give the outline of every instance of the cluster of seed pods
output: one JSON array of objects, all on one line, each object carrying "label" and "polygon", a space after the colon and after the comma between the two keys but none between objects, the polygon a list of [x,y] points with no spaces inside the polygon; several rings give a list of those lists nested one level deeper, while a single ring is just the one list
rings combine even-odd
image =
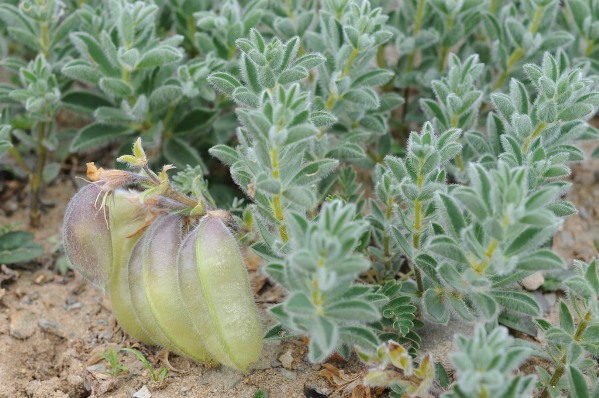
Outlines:
[{"label": "cluster of seed pods", "polygon": [[258,360],[262,347],[262,335],[255,304],[242,257],[233,236],[221,219],[208,215],[195,222],[180,214],[151,214],[139,201],[137,194],[121,190],[114,190],[104,205],[97,204],[103,193],[98,186],[91,184],[81,189],[70,201],[64,220],[64,249],[73,266],[91,283],[109,294],[114,314],[122,328],[133,337],[147,344],[162,346],[172,351],[205,363],[222,364],[246,372],[250,364]]}]

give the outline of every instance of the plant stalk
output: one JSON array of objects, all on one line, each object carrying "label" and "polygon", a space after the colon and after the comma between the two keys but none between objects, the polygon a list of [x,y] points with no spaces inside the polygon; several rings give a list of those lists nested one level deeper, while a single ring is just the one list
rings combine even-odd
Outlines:
[{"label": "plant stalk", "polygon": [[33,173],[29,173],[30,191],[30,226],[33,228],[38,228],[41,223],[41,206],[40,193],[43,183],[43,172],[47,154],[47,149],[44,143],[44,141],[51,127],[51,122],[39,122],[38,127],[37,146],[36,150],[37,158],[35,169]]},{"label": "plant stalk", "polygon": [[[548,383],[543,390],[539,398],[549,398],[549,386],[555,387],[563,375],[565,371],[565,366],[567,362],[567,356],[565,351],[560,360],[560,365],[555,370],[553,374]],[[579,324],[575,332],[574,337],[574,341],[578,342],[586,329],[588,325],[588,321],[591,319],[592,315],[590,310],[587,310],[587,312]]]},{"label": "plant stalk", "polygon": [[[496,90],[502,87],[509,74],[515,65],[521,58],[526,53],[522,47],[518,47],[512,53],[508,61],[506,69],[504,69],[495,85],[494,84],[493,90]],[[536,33],[539,27],[544,10],[545,6],[539,6],[535,12],[529,31],[532,34]]]}]

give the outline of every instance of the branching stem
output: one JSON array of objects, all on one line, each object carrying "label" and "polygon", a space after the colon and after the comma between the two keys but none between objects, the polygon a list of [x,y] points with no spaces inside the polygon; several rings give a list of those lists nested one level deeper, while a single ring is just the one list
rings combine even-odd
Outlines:
[{"label": "branching stem", "polygon": [[[525,50],[521,47],[517,47],[512,53],[508,60],[507,66],[502,72],[498,80],[494,86],[493,91],[501,88],[515,65],[525,54]],[[530,27],[529,32],[533,34],[536,33],[539,27],[544,10],[545,6],[539,6],[536,10]]]},{"label": "branching stem", "polygon": [[[549,381],[541,393],[540,398],[549,398],[549,387],[556,387],[564,372],[567,361],[567,355],[565,351],[560,360],[560,365],[556,368]],[[590,308],[585,315],[581,320],[575,332],[574,337],[574,342],[579,342],[582,335],[586,329],[590,320],[591,320],[592,316]]]}]

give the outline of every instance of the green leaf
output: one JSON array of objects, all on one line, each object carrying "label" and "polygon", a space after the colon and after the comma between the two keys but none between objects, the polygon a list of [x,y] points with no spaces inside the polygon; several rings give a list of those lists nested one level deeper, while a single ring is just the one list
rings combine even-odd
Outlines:
[{"label": "green leaf", "polygon": [[372,322],[380,319],[379,311],[372,305],[366,301],[357,299],[352,300],[350,299],[335,303],[331,305],[325,305],[324,310],[327,317],[344,321],[353,321],[363,323]]},{"label": "green leaf", "polygon": [[44,248],[33,241],[33,236],[30,232],[16,231],[11,231],[0,236],[0,262],[5,264],[27,262],[32,260],[40,256],[44,253]]},{"label": "green leaf", "polygon": [[316,53],[310,53],[312,54],[307,54],[297,59],[298,60],[294,63],[294,67],[302,67],[306,69],[306,70],[310,70],[324,63],[326,59],[323,55]]},{"label": "green leaf", "polygon": [[186,142],[176,137],[173,137],[165,141],[163,147],[163,153],[167,160],[178,168],[184,170],[187,165],[193,167],[200,164],[205,171],[207,169],[196,149],[192,147]]},{"label": "green leaf", "polygon": [[587,104],[579,103],[575,103],[577,104],[572,104],[568,106],[562,111],[559,113],[558,118],[564,121],[570,121],[575,120],[584,119],[592,114],[594,110],[592,106]]},{"label": "green leaf", "polygon": [[100,43],[94,37],[87,33],[83,32],[70,33],[70,38],[73,42],[83,58],[90,57],[93,62],[98,65],[105,76],[115,76],[119,73],[116,68],[110,61],[104,52]]},{"label": "green leaf", "polygon": [[550,250],[543,249],[532,253],[524,257],[519,258],[517,268],[519,270],[528,271],[551,270],[564,268],[564,262],[562,258],[554,252]]},{"label": "green leaf", "polygon": [[218,112],[214,110],[205,108],[197,108],[187,113],[174,127],[174,134],[178,136],[198,132],[201,130],[205,130],[205,134],[207,134],[208,130],[218,115]]},{"label": "green leaf", "polygon": [[567,332],[574,335],[575,329],[574,320],[569,308],[564,301],[560,300],[559,319],[561,328],[562,328]]},{"label": "green leaf", "polygon": [[72,91],[63,95],[61,99],[62,103],[68,108],[75,111],[88,115],[92,115],[97,108],[104,106],[108,107],[113,105],[107,99],[93,92],[81,91]]},{"label": "green leaf", "polygon": [[60,171],[61,167],[59,163],[49,163],[45,165],[44,164],[43,175],[42,173],[42,178],[45,183],[49,183],[55,179],[58,175]]},{"label": "green leaf", "polygon": [[461,209],[455,200],[450,196],[443,193],[438,193],[438,197],[437,202],[441,217],[445,220],[445,224],[451,229],[452,234],[455,238],[459,238],[462,230],[465,228],[466,223]]},{"label": "green leaf", "polygon": [[221,145],[216,145],[209,149],[210,154],[218,159],[226,165],[230,167],[231,166],[240,159],[239,153],[234,149],[226,145],[219,144]]},{"label": "green leaf", "polygon": [[570,365],[568,367],[568,377],[569,383],[571,387],[571,396],[578,398],[589,398],[589,388],[587,384],[584,376],[582,372],[574,366]]},{"label": "green leaf", "polygon": [[96,85],[103,76],[101,72],[98,68],[93,66],[86,61],[78,60],[72,60],[64,65],[61,72],[68,77],[72,79],[93,84]]},{"label": "green leaf", "polygon": [[112,97],[121,98],[127,97],[133,94],[133,89],[128,83],[121,79],[115,78],[105,77],[100,79],[99,84],[100,88],[108,95]]},{"label": "green leaf", "polygon": [[64,19],[60,24],[53,32],[51,36],[51,42],[49,47],[53,48],[57,45],[71,32],[76,31],[81,19],[81,15],[77,12],[73,12]]},{"label": "green leaf", "polygon": [[340,329],[340,338],[345,342],[353,345],[357,345],[362,348],[369,350],[375,351],[379,345],[379,341],[376,335],[369,329],[364,327],[356,326],[348,326]]},{"label": "green leaf", "polygon": [[379,101],[378,96],[375,91],[368,87],[364,87],[356,89],[351,89],[343,94],[343,98],[349,101],[363,106],[367,109],[374,109],[378,108],[380,102]]},{"label": "green leaf", "polygon": [[280,324],[277,324],[268,330],[265,334],[263,338],[266,340],[278,340],[290,338],[294,337],[296,336],[287,329]]},{"label": "green leaf", "polygon": [[555,228],[551,227],[547,227],[541,228],[532,226],[534,227],[528,227],[522,231],[519,235],[514,238],[504,252],[505,256],[509,257],[517,255],[536,248],[547,241],[553,233]]},{"label": "green leaf", "polygon": [[439,323],[446,324],[449,320],[449,312],[439,293],[435,289],[431,288],[431,289],[426,290],[423,296],[423,309],[434,321]]},{"label": "green leaf", "polygon": [[310,361],[317,362],[321,362],[332,353],[337,346],[339,341],[339,329],[335,324],[321,316],[316,318],[310,331],[311,339],[309,347],[310,348],[309,357]]},{"label": "green leaf", "polygon": [[143,54],[138,62],[135,67],[135,69],[141,69],[154,68],[181,60],[183,56],[181,52],[177,48],[170,46],[163,46],[156,48],[152,49]]},{"label": "green leaf", "polygon": [[218,72],[212,74],[207,78],[208,82],[221,92],[230,96],[231,97],[234,91],[237,87],[241,87],[242,85],[235,77],[228,73],[222,72]]},{"label": "green leaf", "polygon": [[451,127],[444,112],[434,100],[430,99],[421,99],[420,104],[429,120],[437,119],[443,128],[447,128]]},{"label": "green leaf", "polygon": [[599,277],[597,267],[597,263],[595,259],[593,259],[589,265],[586,271],[585,276],[586,281],[587,281],[596,294],[599,294]]},{"label": "green leaf", "polygon": [[291,68],[293,69],[288,69],[280,74],[278,78],[278,84],[289,84],[308,78],[308,73],[305,69],[295,68]]},{"label": "green leaf", "polygon": [[153,91],[149,98],[150,109],[153,111],[159,111],[177,103],[181,99],[183,95],[182,89],[176,85],[164,85],[159,87]]},{"label": "green leaf", "polygon": [[508,309],[530,315],[537,316],[541,314],[541,308],[537,301],[531,296],[525,293],[516,291],[491,291],[490,294],[497,302]]},{"label": "green leaf", "polygon": [[125,126],[107,126],[99,123],[95,123],[87,126],[79,132],[71,144],[71,150],[74,152],[93,148],[124,138],[129,135],[131,135],[134,131]]},{"label": "green leaf", "polygon": [[386,69],[375,69],[366,72],[356,77],[351,86],[354,87],[360,87],[365,86],[374,87],[382,85],[386,83],[393,77],[393,73]]}]

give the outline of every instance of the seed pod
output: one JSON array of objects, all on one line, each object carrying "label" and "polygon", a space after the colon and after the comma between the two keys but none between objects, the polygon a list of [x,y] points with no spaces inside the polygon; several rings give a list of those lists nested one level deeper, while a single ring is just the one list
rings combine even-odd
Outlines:
[{"label": "seed pod", "polygon": [[[183,218],[177,214],[160,216],[145,233],[143,238],[138,242],[134,250],[129,267],[129,282],[134,306],[146,331],[159,344],[175,352],[203,362],[214,362],[208,353],[203,343],[202,337],[194,329],[189,315],[185,310],[178,286],[178,281],[176,267],[176,258],[181,242],[183,231]],[[140,256],[138,251],[144,251]]]},{"label": "seed pod", "polygon": [[137,197],[120,190],[115,190],[107,204],[110,211],[109,224],[112,243],[112,259],[113,267],[110,279],[109,290],[113,311],[117,320],[126,332],[136,339],[148,344],[156,344],[143,328],[140,320],[133,306],[128,278],[128,267],[132,252],[138,240],[143,236],[139,233],[146,225],[146,214],[143,208],[136,201]]},{"label": "seed pod", "polygon": [[105,289],[112,270],[112,243],[107,221],[108,209],[102,209],[96,203],[101,191],[96,185],[90,184],[79,190],[70,201],[65,214],[63,230],[63,240],[66,255],[73,266],[84,278],[98,288]]},{"label": "seed pod", "polygon": [[204,340],[207,349],[212,357],[222,364],[246,372],[250,364],[259,358],[262,348],[262,334],[253,297],[242,257],[234,238],[224,224],[217,218],[205,216],[183,242],[178,257],[178,267],[179,285],[183,301],[191,317],[193,325]]}]

